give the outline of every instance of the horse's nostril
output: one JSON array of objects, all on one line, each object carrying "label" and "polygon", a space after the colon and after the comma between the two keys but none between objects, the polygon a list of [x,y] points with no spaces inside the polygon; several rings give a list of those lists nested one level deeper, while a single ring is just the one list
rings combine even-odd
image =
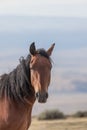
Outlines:
[{"label": "horse's nostril", "polygon": [[40,97],[39,96],[39,92],[38,92],[35,94],[36,98]]},{"label": "horse's nostril", "polygon": [[46,93],[46,98],[48,98],[48,93]]}]

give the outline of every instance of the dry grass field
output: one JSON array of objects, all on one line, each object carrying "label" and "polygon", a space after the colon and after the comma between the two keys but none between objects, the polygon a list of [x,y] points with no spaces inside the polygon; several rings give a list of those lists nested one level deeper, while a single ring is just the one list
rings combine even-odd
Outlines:
[{"label": "dry grass field", "polygon": [[37,119],[33,118],[32,121],[31,125],[29,130],[87,130],[87,118],[74,118],[76,119],[72,118],[61,120],[49,120],[51,121],[47,120],[43,121],[38,121]]}]

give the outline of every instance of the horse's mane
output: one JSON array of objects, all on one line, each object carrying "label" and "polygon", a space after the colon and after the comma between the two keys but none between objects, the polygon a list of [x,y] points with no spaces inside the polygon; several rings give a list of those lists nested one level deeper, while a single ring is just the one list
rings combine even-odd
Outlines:
[{"label": "horse's mane", "polygon": [[[12,99],[18,101],[23,101],[23,102],[26,100],[23,100],[32,96],[34,96],[34,90],[31,84],[30,79],[30,70],[29,66],[31,57],[31,55],[28,55],[25,60],[22,56],[19,61],[20,61],[20,63],[13,71],[8,74],[4,74],[1,76],[0,77],[0,98],[5,95],[7,98]],[[50,60],[50,57],[49,57],[44,49],[39,49],[38,51],[37,49],[37,54],[41,54],[40,55],[45,57]]]},{"label": "horse's mane", "polygon": [[20,59],[20,63],[13,71],[8,74],[3,74],[0,79],[0,97],[2,97],[4,95],[9,98],[12,99],[14,99],[18,101],[22,100],[23,102],[24,98],[26,98],[32,96],[34,93],[34,91],[31,85],[30,81],[29,77],[30,79],[30,70],[29,66],[30,58],[31,57],[29,54],[25,60],[22,56]]}]

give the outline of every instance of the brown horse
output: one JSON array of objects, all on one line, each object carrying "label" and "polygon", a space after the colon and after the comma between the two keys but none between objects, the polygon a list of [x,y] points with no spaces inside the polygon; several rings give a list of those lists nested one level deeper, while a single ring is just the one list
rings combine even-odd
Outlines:
[{"label": "brown horse", "polygon": [[47,51],[43,49],[38,49],[37,51],[34,43],[32,43],[30,47],[30,56],[29,54],[25,60],[23,57],[20,59],[20,63],[13,71],[8,74],[5,74],[0,77],[0,130],[28,130],[29,127],[31,122],[31,114],[33,105],[36,98],[40,103],[44,103],[47,101],[48,95],[48,88],[50,81],[51,74],[51,70],[52,66],[50,56],[53,50],[55,44],[52,44],[52,45]]}]

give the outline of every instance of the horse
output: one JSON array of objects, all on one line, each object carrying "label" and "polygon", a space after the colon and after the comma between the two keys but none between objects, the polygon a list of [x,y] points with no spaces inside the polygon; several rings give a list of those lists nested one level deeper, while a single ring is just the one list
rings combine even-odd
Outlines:
[{"label": "horse", "polygon": [[22,57],[20,58],[20,62],[15,69],[7,74],[7,73],[4,74],[0,76],[0,130],[28,130],[29,127],[31,123],[31,116],[32,110],[35,100],[36,100],[40,103],[46,103],[48,96],[48,85],[49,87],[51,77],[52,61],[50,57],[54,48],[55,44],[52,44],[50,48],[47,50],[43,49],[36,49],[35,42],[31,43],[29,50],[30,52],[26,58]]}]

